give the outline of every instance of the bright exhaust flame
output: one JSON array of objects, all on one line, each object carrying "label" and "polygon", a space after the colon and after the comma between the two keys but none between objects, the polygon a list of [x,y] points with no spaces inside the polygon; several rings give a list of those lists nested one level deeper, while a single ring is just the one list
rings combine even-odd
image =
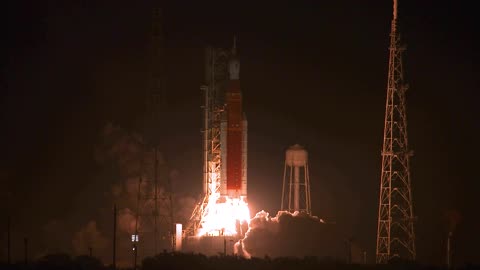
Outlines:
[{"label": "bright exhaust flame", "polygon": [[250,219],[250,213],[245,196],[239,196],[238,198],[234,198],[227,196],[220,195],[219,188],[219,177],[214,173],[212,173],[212,182],[210,187],[211,193],[208,198],[208,202],[203,215],[200,228],[197,233],[197,236],[235,236],[241,233],[241,225],[246,223],[248,226]]}]

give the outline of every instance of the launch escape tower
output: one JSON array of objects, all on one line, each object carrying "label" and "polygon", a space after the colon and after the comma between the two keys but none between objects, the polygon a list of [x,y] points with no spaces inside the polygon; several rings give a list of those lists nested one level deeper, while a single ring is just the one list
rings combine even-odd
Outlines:
[{"label": "launch escape tower", "polygon": [[386,263],[393,258],[399,258],[409,260],[415,260],[416,255],[415,244],[414,221],[409,159],[414,154],[408,148],[406,105],[405,93],[408,87],[404,83],[402,61],[402,55],[404,48],[400,46],[400,37],[397,31],[397,0],[394,0],[393,9],[393,17],[391,26],[389,54],[389,63],[383,144],[382,153],[382,166],[379,201],[376,252],[376,263]]},{"label": "launch escape tower", "polygon": [[310,183],[308,165],[308,153],[302,146],[295,144],[287,149],[286,154],[284,172],[282,192],[281,210],[288,211],[292,213],[296,211],[311,214]]},{"label": "launch escape tower", "polygon": [[132,238],[136,267],[137,255],[141,253],[142,257],[158,254],[162,250],[173,250],[173,233],[174,229],[172,192],[166,157],[160,153],[166,148],[162,142],[166,141],[165,136],[168,116],[167,112],[165,67],[166,57],[165,59],[162,25],[162,12],[161,8],[155,8],[153,13],[152,32],[152,53],[150,69],[150,84],[148,88],[146,102],[147,114],[144,133],[146,141],[147,156],[142,163],[138,185],[135,233]]}]

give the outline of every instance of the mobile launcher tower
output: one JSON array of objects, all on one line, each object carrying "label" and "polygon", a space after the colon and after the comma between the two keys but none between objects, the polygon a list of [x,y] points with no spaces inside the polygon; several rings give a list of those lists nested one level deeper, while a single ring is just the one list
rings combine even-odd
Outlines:
[{"label": "mobile launcher tower", "polygon": [[240,63],[237,55],[235,38],[233,48],[229,50],[207,47],[206,52],[206,85],[202,86],[204,93],[204,119],[203,142],[204,146],[203,187],[203,199],[197,205],[185,230],[186,242],[186,248],[196,242],[201,247],[203,253],[211,253],[226,252],[228,243],[233,249],[233,242],[243,237],[248,227],[250,216],[247,201],[247,121],[242,106],[242,94],[240,84]]}]

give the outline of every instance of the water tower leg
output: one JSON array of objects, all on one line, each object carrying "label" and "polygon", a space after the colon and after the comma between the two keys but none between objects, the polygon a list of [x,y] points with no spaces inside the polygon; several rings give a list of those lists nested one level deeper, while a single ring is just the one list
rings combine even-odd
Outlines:
[{"label": "water tower leg", "polygon": [[299,201],[300,183],[300,168],[297,166],[295,166],[294,169],[294,211],[298,211],[300,210]]}]

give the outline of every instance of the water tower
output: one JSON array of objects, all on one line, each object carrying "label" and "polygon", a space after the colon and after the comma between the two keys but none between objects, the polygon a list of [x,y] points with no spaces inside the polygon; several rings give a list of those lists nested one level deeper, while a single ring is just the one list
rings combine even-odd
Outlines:
[{"label": "water tower", "polygon": [[283,182],[282,195],[281,210],[288,211],[292,213],[296,211],[303,212],[311,214],[310,182],[309,178],[308,161],[308,153],[302,146],[295,144],[287,149],[286,153]]}]

